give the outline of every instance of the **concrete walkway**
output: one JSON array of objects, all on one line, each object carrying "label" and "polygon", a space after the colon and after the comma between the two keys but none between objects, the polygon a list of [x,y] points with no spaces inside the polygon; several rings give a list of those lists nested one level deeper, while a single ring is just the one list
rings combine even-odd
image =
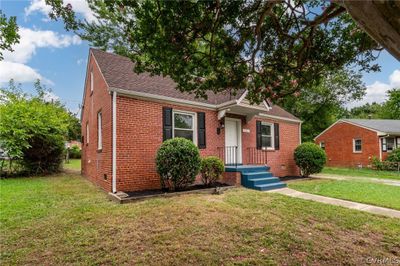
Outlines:
[{"label": "concrete walkway", "polygon": [[400,211],[394,210],[392,209],[365,204],[344,200],[338,199],[317,195],[302,192],[298,191],[288,188],[284,188],[280,189],[277,189],[269,191],[271,193],[277,193],[288,196],[298,198],[320,202],[333,205],[340,206],[348,208],[367,212],[379,215],[382,215],[394,218],[400,218]]},{"label": "concrete walkway", "polygon": [[357,180],[371,182],[385,184],[387,185],[400,186],[400,180],[383,179],[377,178],[364,177],[350,176],[336,175],[322,174],[319,174],[310,176],[312,178],[328,179],[341,180]]}]

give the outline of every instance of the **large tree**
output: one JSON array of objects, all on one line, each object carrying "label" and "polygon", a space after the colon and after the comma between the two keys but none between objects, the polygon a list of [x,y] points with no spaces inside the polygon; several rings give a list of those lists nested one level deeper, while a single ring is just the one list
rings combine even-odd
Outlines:
[{"label": "large tree", "polygon": [[312,141],[314,137],[342,116],[344,105],[352,101],[359,100],[365,95],[366,88],[364,84],[361,80],[361,74],[357,72],[346,69],[330,73],[319,85],[312,86],[300,93],[282,98],[277,102],[303,121],[302,128],[302,141]]},{"label": "large tree", "polygon": [[16,22],[16,17],[14,16],[7,18],[2,12],[2,10],[0,10],[0,60],[4,59],[3,58],[3,54],[2,52],[6,50],[11,51],[13,51],[12,46],[14,44],[18,43],[19,41],[18,26]]},{"label": "large tree", "polygon": [[228,1],[159,1],[151,0],[135,1],[119,0],[115,1],[89,0],[89,4],[98,20],[90,23],[76,18],[73,4],[66,4],[61,0],[46,0],[53,8],[51,15],[54,19],[63,18],[67,29],[76,31],[82,38],[90,41],[94,46],[113,50],[117,53],[130,57],[135,63],[135,72],[149,71],[154,74],[168,75],[176,81],[180,90],[192,92],[204,98],[207,90],[217,92],[229,90],[233,93],[239,89],[245,88],[249,90],[250,101],[258,102],[267,98],[275,100],[319,84],[324,76],[346,66],[357,65],[363,70],[379,70],[378,66],[370,64],[376,57],[373,51],[380,48],[375,42],[354,23],[343,7],[333,2],[312,0],[308,1],[295,0],[279,1],[248,0]]}]

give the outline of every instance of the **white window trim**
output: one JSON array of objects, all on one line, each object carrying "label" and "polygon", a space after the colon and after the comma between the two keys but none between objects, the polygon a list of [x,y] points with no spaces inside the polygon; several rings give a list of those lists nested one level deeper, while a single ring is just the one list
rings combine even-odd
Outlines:
[{"label": "white window trim", "polygon": [[383,138],[381,139],[382,141],[381,151],[386,152],[387,152],[387,145],[386,138]]},{"label": "white window trim", "polygon": [[98,143],[97,148],[98,150],[102,150],[102,113],[100,110],[97,114],[98,137]]},{"label": "white window trim", "polygon": [[197,113],[188,111],[177,110],[173,109],[172,112],[172,137],[175,138],[175,120],[174,115],[177,114],[189,115],[193,117],[193,124],[192,129],[185,129],[177,128],[178,130],[182,130],[193,131],[193,142],[197,147]]},{"label": "white window trim", "polygon": [[[362,153],[363,148],[362,147],[363,146],[362,139],[360,138],[356,138],[354,139],[353,140],[353,153]],[[360,151],[356,151],[355,148],[356,145],[355,144],[356,140],[360,140],[361,141],[361,150]]]},{"label": "white window trim", "polygon": [[94,82],[93,78],[94,74],[93,76],[93,71],[91,71],[90,74],[90,88],[92,93],[94,89]]},{"label": "white window trim", "polygon": [[89,128],[89,124],[87,121],[86,126],[86,144],[89,144],[89,132],[90,134]]},{"label": "white window trim", "polygon": [[[390,153],[394,150],[396,149],[396,137],[386,137],[388,138],[383,138],[385,139],[386,147],[386,152]],[[394,139],[393,145],[393,149],[391,150],[388,149],[388,144],[387,139]]]},{"label": "white window trim", "polygon": [[[271,145],[270,147],[266,147],[262,146],[262,139],[261,141],[261,145],[263,150],[275,150],[275,146],[274,139],[275,141],[274,130],[274,124],[272,123],[265,122],[261,122],[262,127],[264,125],[269,125],[271,129]],[[263,135],[262,132],[262,128],[261,131],[261,140],[263,136],[269,136],[267,135]]]},{"label": "white window trim", "polygon": [[[325,150],[326,147],[325,142],[326,141],[320,141],[319,145],[320,147],[321,148]],[[322,146],[322,144],[323,144],[323,145]],[[322,147],[323,146],[325,147]]]}]

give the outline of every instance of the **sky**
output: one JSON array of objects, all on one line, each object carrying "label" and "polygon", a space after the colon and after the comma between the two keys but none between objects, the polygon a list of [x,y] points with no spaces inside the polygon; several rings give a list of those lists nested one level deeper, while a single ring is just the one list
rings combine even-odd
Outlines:
[{"label": "sky", "polygon": [[[48,18],[49,7],[45,5],[44,0],[0,0],[0,9],[8,16],[17,16],[17,22],[20,28],[20,43],[14,46],[14,52],[4,52],[4,60],[0,62],[0,86],[4,86],[11,78],[20,83],[25,91],[33,92],[33,82],[38,78],[54,92],[48,97],[61,100],[71,111],[78,113],[82,99],[87,59],[90,45],[72,33],[65,30],[62,21],[53,21]],[[349,103],[347,107],[359,106],[367,102],[383,102],[386,98],[386,91],[396,86],[400,88],[400,62],[384,50],[376,61],[381,67],[381,72],[369,73],[363,73],[363,80],[367,87],[367,94],[362,101]],[[90,21],[95,20],[86,2],[82,0],[69,0],[74,10],[81,16]]]}]

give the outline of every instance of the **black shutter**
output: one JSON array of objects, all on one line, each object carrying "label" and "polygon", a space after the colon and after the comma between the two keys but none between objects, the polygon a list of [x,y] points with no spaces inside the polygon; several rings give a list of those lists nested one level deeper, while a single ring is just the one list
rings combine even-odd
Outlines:
[{"label": "black shutter", "polygon": [[280,143],[279,130],[279,125],[278,123],[274,123],[274,140],[275,150],[279,150],[280,146],[280,145],[279,141]]},{"label": "black shutter", "polygon": [[262,147],[262,136],[261,131],[262,133],[261,125],[261,121],[256,121],[256,147],[257,149],[261,149]]},{"label": "black shutter", "polygon": [[167,140],[172,138],[172,108],[167,107],[163,107],[163,141]]},{"label": "black shutter", "polygon": [[206,128],[205,113],[203,112],[198,112],[197,115],[197,119],[198,123],[197,127],[198,135],[198,148],[201,149],[205,149],[206,147]]}]

